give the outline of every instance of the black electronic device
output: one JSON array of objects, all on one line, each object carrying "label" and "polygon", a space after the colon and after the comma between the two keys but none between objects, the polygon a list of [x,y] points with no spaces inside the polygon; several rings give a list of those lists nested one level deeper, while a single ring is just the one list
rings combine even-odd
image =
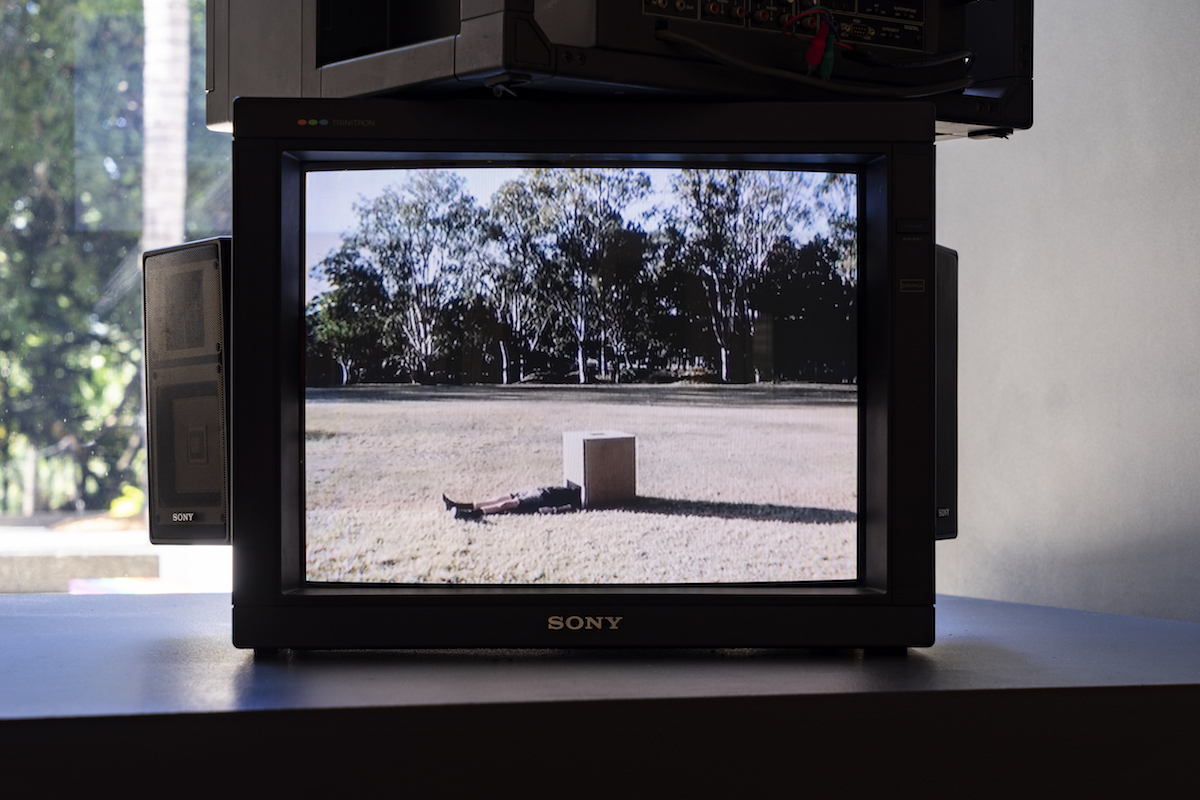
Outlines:
[{"label": "black electronic device", "polygon": [[936,538],[940,540],[957,538],[958,528],[957,448],[958,444],[958,255],[956,251],[939,245],[936,252],[936,377],[936,411],[937,511]]},{"label": "black electronic device", "polygon": [[[761,647],[892,647],[930,645],[934,636],[934,547],[950,461],[938,455],[945,430],[942,303],[934,235],[934,106],[920,103],[615,103],[242,99],[235,104],[233,249],[226,346],[228,520],[234,551],[233,640],[241,648],[311,648],[646,646]],[[595,507],[493,515],[480,504],[463,513],[450,503],[562,479],[606,499]],[[182,250],[150,254],[146,276],[175,274]],[[161,293],[147,292],[148,320],[178,315]],[[148,321],[148,372],[162,368]],[[152,432],[164,425],[162,399],[149,405]],[[152,497],[168,483],[152,458]],[[211,247],[202,264],[216,274]]]},{"label": "black electronic device", "polygon": [[221,237],[146,252],[143,256],[145,374],[149,473],[149,531],[152,544],[229,544],[225,350],[229,295],[230,237]]},{"label": "black electronic device", "polygon": [[1032,126],[1033,0],[910,0],[906,2],[779,0],[554,0],[328,0],[299,4],[286,0],[209,0],[208,125],[228,130],[234,97],[472,96],[491,92],[500,97],[592,95],[698,99],[815,101],[926,98],[935,104],[938,138],[1002,136]]}]

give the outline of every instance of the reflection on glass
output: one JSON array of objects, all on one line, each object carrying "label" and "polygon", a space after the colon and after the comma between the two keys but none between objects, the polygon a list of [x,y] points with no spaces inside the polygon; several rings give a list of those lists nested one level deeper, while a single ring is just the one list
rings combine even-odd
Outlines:
[{"label": "reflection on glass", "polygon": [[[37,558],[71,558],[83,529],[92,536],[86,558],[108,554],[133,559],[124,531],[143,529],[142,502],[146,474],[142,427],[140,255],[142,246],[144,118],[154,99],[145,96],[143,75],[148,36],[140,0],[0,4],[0,138],[7,148],[0,169],[0,558],[11,558],[27,578],[0,591],[67,591],[66,579],[123,576],[82,574],[93,561],[78,561],[71,575],[57,579],[59,561],[40,568]],[[174,2],[174,23],[183,30],[188,100],[179,110],[186,133],[186,214],[179,238],[197,238],[229,231],[229,137],[204,129],[204,2]],[[160,551],[147,550],[143,561],[112,562],[107,571],[128,567],[130,577],[168,569]]]}]

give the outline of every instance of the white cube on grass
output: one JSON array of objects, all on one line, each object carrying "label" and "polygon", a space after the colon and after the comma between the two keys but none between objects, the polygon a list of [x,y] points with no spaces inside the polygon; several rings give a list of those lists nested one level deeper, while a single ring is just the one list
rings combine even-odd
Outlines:
[{"label": "white cube on grass", "polygon": [[581,488],[582,507],[588,508],[619,505],[636,498],[636,441],[633,435],[618,431],[571,431],[563,433],[564,483]]}]

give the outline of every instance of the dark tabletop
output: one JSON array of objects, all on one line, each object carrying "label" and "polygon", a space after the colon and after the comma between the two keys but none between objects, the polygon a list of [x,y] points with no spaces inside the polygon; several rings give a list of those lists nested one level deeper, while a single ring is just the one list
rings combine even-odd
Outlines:
[{"label": "dark tabletop", "polygon": [[132,596],[0,595],[0,719],[164,713],[628,699],[728,697],[931,691],[1200,684],[1200,624],[1149,619],[944,596],[937,598],[937,644],[898,657],[851,651],[664,650],[604,651],[534,650],[331,652],[294,652],[266,660],[230,644],[230,602],[227,594]]},{"label": "dark tabletop", "polygon": [[938,598],[936,645],[897,653],[750,650],[285,652],[267,659],[231,646],[229,595],[91,596],[0,596],[0,765],[14,796],[75,796],[118,784],[136,796],[279,796],[300,790],[305,796],[522,797],[893,797],[959,797],[1190,796],[1195,793],[1194,757],[1200,746],[1200,625],[951,597]]}]

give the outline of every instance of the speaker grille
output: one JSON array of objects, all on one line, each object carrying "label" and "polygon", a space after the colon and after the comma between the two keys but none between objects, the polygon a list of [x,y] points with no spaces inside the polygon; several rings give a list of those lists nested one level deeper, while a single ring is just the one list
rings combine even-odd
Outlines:
[{"label": "speaker grille", "polygon": [[227,543],[227,474],[224,360],[225,271],[229,244],[213,240],[146,253],[143,259],[148,447],[150,465],[150,529],[152,543]]}]

